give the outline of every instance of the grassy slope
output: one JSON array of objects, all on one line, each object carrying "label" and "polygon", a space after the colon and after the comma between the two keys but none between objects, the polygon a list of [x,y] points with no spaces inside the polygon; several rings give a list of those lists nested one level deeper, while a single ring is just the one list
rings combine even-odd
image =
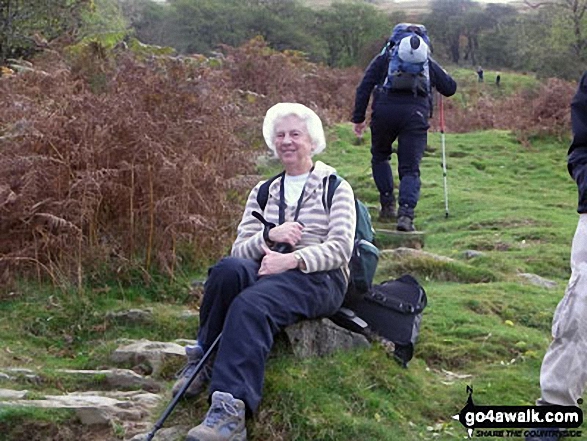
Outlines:
[{"label": "grassy slope", "polygon": [[[450,216],[445,218],[441,161],[441,139],[438,133],[429,134],[430,149],[422,165],[422,197],[417,212],[416,227],[427,232],[426,250],[458,259],[456,264],[415,263],[406,267],[383,259],[377,274],[379,280],[395,277],[408,270],[417,276],[428,292],[429,305],[425,312],[417,352],[407,371],[400,368],[379,348],[302,361],[277,353],[269,362],[264,401],[257,419],[249,425],[250,440],[367,440],[462,439],[466,431],[450,418],[464,406],[466,400],[465,385],[473,385],[476,404],[514,405],[529,404],[539,395],[538,376],[541,360],[548,343],[551,317],[567,280],[570,243],[577,219],[575,211],[576,190],[565,169],[566,143],[534,140],[529,148],[521,145],[508,133],[495,131],[446,136]],[[31,286],[0,294],[0,366],[18,366],[43,369],[47,374],[42,384],[0,382],[0,387],[28,388],[35,394],[76,389],[90,385],[64,383],[50,374],[55,367],[93,368],[108,365],[107,357],[120,337],[166,340],[193,336],[196,326],[194,319],[178,319],[186,304],[195,307],[198,298],[187,294],[187,280],[182,284],[157,283],[151,290],[123,290],[111,284],[74,295]],[[319,158],[331,164],[350,181],[360,198],[372,204],[378,200],[370,174],[368,139],[361,145],[356,145],[349,125],[337,126],[329,133],[329,150]],[[104,315],[107,310],[154,306],[155,324],[146,327],[105,322]],[[31,414],[0,410],[0,432],[9,440],[24,439],[15,430]],[[196,422],[207,409],[203,399],[196,404],[182,403],[166,425]],[[525,284],[516,279],[516,272],[532,272],[558,282],[558,289],[548,290]],[[34,412],[37,418],[59,421],[71,416]],[[485,256],[466,261],[462,251],[472,249],[482,251]],[[471,376],[460,379],[446,371]]]}]

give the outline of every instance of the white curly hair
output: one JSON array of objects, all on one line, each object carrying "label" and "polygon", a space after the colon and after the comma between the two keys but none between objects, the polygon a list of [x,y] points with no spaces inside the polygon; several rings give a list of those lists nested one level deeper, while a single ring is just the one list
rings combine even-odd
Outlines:
[{"label": "white curly hair", "polygon": [[305,122],[308,133],[315,147],[311,155],[318,154],[324,150],[326,146],[325,134],[321,120],[315,112],[309,108],[299,103],[279,103],[272,106],[267,112],[263,124],[263,136],[268,147],[276,155],[275,138],[275,124],[282,118],[293,115]]}]

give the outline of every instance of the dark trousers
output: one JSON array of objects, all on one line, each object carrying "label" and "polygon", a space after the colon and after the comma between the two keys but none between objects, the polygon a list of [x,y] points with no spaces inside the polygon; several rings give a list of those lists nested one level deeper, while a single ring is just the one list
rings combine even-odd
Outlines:
[{"label": "dark trousers", "polygon": [[305,274],[298,270],[290,270],[276,275],[258,276],[259,263],[249,260],[227,256],[209,270],[200,312],[200,327],[197,340],[206,350],[221,331],[222,335],[214,364],[210,389],[210,394],[216,391],[228,392],[245,402],[249,414],[256,411],[261,400],[266,360],[273,344],[275,334],[290,325],[302,320],[333,315],[343,303],[346,286],[341,270]]},{"label": "dark trousers", "polygon": [[407,215],[413,218],[413,211],[419,199],[421,182],[420,177],[420,163],[427,145],[428,117],[429,110],[425,101],[419,98],[412,103],[405,99],[399,103],[392,98],[381,96],[374,102],[371,122],[372,146],[371,146],[373,178],[380,194],[380,201],[382,205],[393,203],[393,176],[389,162],[392,151],[392,144],[397,138],[398,142],[398,171],[400,183],[399,190],[399,215]]}]

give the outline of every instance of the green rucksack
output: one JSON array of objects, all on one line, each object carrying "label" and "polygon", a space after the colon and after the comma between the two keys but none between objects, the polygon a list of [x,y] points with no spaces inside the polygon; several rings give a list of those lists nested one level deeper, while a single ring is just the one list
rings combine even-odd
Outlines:
[{"label": "green rucksack", "polygon": [[[373,279],[376,271],[380,253],[378,248],[374,245],[375,237],[375,233],[368,208],[359,199],[355,198],[356,218],[354,245],[353,250],[349,264],[350,274],[349,286],[345,297],[344,306],[352,307],[362,298],[364,294],[370,291],[373,285]],[[333,174],[328,177],[329,181],[326,207],[330,208],[335,191],[342,181],[342,178],[337,175]]]},{"label": "green rucksack", "polygon": [[[352,307],[363,295],[371,290],[379,258],[379,250],[374,244],[374,232],[369,211],[362,201],[355,198],[356,218],[354,245],[349,265],[350,277],[348,289],[345,297],[344,306]],[[326,211],[330,210],[335,191],[343,180],[339,175],[333,174],[323,179],[323,187],[329,189],[323,195],[322,202]],[[283,172],[261,184],[257,196],[257,201],[261,209],[264,210],[268,199],[269,187],[274,180],[282,176]]]}]

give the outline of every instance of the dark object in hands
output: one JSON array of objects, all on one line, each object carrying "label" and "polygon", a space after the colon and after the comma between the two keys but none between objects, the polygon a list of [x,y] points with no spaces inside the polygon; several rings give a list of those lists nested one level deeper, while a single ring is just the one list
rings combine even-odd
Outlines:
[{"label": "dark object in hands", "polygon": [[[264,227],[263,237],[268,244],[272,242],[269,238],[269,230],[277,225],[267,221],[265,219],[259,212],[253,210],[252,215],[262,223],[263,223]],[[294,250],[293,246],[288,243],[282,242],[280,243],[275,243],[269,248],[273,251],[284,254],[293,252]]]},{"label": "dark object in hands", "polygon": [[293,252],[293,247],[288,243],[283,242],[281,243],[277,243],[272,247],[272,251],[273,251],[284,254]]}]

